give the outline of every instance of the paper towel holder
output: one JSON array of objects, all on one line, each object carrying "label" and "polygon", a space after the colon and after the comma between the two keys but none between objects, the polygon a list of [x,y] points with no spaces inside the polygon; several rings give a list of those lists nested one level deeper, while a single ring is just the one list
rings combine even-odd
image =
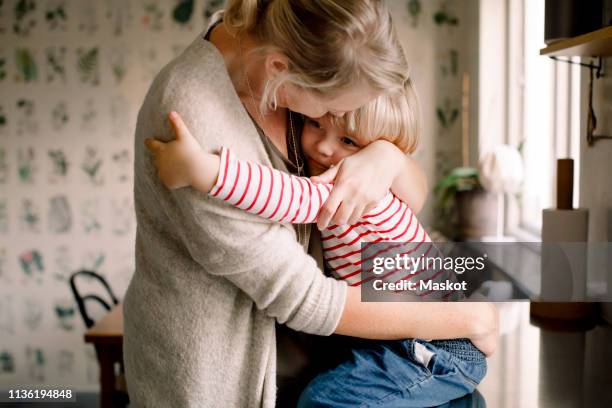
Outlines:
[{"label": "paper towel holder", "polygon": [[[576,237],[580,241],[588,241],[588,209],[573,209],[573,198],[574,164],[573,159],[557,159],[557,197],[556,208],[542,210],[542,242],[552,243],[557,242],[572,242]],[[530,312],[533,322],[542,324],[543,322],[556,320],[570,322],[584,321],[577,326],[586,329],[592,325],[596,309],[595,304],[583,301],[577,302],[569,302],[557,301],[547,302],[543,292],[550,287],[550,280],[544,279],[551,274],[545,274],[546,268],[546,259],[560,259],[560,256],[552,256],[551,250],[556,247],[551,247],[548,252],[542,249],[541,256],[541,300],[532,301],[530,305]],[[581,276],[585,277],[587,272],[586,258],[572,258],[578,263],[580,259],[584,259],[573,271],[584,271]],[[572,233],[567,230],[568,223],[581,226]],[[578,284],[584,287],[584,295],[586,295],[586,283],[578,280]],[[560,230],[554,230],[549,227],[563,225]],[[584,268],[579,268],[581,263]],[[554,270],[562,271],[562,268]],[[559,223],[560,219],[565,222]],[[548,291],[548,296],[552,293]]]}]

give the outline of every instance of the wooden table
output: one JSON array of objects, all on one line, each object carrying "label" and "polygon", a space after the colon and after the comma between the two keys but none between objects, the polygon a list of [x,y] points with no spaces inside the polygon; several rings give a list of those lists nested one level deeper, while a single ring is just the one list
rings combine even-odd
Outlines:
[{"label": "wooden table", "polygon": [[117,376],[115,370],[115,365],[119,364],[123,372],[123,314],[122,305],[120,304],[109,311],[109,313],[95,323],[94,326],[87,330],[84,337],[86,343],[92,343],[95,347],[100,368],[100,405],[102,408],[124,406],[127,401],[125,390],[120,392],[117,388]]}]

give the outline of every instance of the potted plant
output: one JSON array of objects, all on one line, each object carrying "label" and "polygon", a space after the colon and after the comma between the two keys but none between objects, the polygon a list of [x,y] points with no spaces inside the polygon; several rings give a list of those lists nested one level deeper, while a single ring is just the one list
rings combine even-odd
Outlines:
[{"label": "potted plant", "polygon": [[478,169],[471,167],[459,167],[454,169],[435,184],[434,191],[441,216],[440,225],[442,232],[454,239],[474,239],[495,233],[497,201],[495,195],[487,192],[480,183]]}]

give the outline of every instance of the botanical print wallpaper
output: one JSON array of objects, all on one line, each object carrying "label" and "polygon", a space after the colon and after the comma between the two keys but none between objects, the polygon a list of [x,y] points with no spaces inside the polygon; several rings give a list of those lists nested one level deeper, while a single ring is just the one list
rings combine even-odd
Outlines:
[{"label": "botanical print wallpaper", "polygon": [[[222,5],[222,1],[164,0],[0,0],[0,387],[40,383],[72,386],[76,389],[94,389],[98,383],[95,351],[83,341],[84,326],[69,288],[68,277],[80,267],[96,271],[108,279],[114,291],[121,299],[133,272],[135,224],[132,200],[132,142],[137,110],[155,74],[203,30],[211,14]],[[86,280],[80,282],[83,292],[96,285]],[[93,314],[101,315],[103,311],[94,305]]]},{"label": "botanical print wallpaper", "polygon": [[[154,75],[202,31],[213,12],[224,5],[220,0],[0,0],[0,388],[12,385],[34,384],[67,385],[79,390],[97,389],[98,371],[94,349],[83,342],[84,326],[68,284],[69,275],[81,268],[97,271],[107,278],[121,299],[133,272],[135,223],[132,199],[132,143],[137,111]],[[466,52],[463,7],[465,0],[388,0],[422,101],[424,131],[422,144],[416,156],[425,169],[431,186],[442,172],[459,164],[461,121],[461,80]],[[422,217],[431,220],[431,200]],[[84,290],[95,286],[94,282],[81,282]]]}]

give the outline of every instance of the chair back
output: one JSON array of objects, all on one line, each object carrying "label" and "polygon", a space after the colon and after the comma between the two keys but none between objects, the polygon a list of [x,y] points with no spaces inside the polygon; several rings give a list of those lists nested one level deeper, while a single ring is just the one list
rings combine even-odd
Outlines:
[{"label": "chair back", "polygon": [[[91,317],[87,311],[86,302],[96,301],[98,303],[108,311],[113,306],[118,304],[119,302],[105,278],[95,272],[87,270],[80,270],[71,275],[70,280],[70,285],[81,315],[87,328],[91,328],[95,322]],[[85,296],[82,296],[76,285],[77,279],[78,277],[80,281],[83,277],[88,277],[96,279],[105,289],[110,300],[111,301],[106,301],[96,294],[89,294]]]}]

